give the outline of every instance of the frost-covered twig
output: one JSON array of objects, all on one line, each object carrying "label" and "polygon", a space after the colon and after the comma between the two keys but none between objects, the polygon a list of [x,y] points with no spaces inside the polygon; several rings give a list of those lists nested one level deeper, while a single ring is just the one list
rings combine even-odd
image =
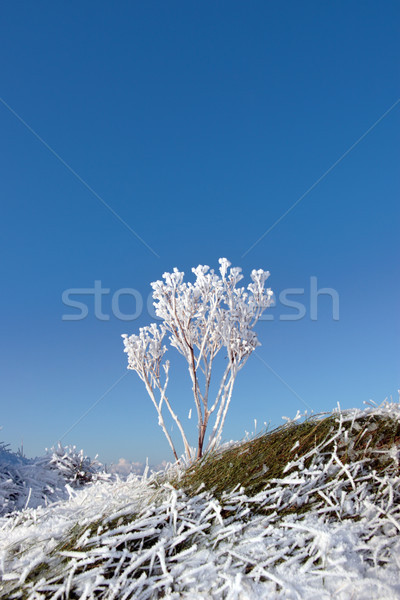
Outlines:
[{"label": "frost-covered twig", "polygon": [[[192,458],[191,451],[184,429],[166,396],[167,378],[163,385],[160,381],[160,372],[162,364],[167,375],[170,362],[162,363],[167,348],[161,344],[165,333],[169,333],[170,344],[184,357],[187,363],[197,415],[198,438],[197,457],[202,457],[206,432],[211,415],[217,411],[213,429],[208,444],[208,449],[212,449],[219,443],[233,392],[234,383],[238,373],[259,343],[254,327],[265,309],[272,304],[273,292],[264,287],[270,272],[254,269],[251,274],[251,283],[246,287],[237,287],[243,276],[239,267],[232,268],[228,259],[220,258],[219,275],[204,264],[192,269],[196,278],[194,284],[183,282],[184,273],[175,268],[172,273],[163,273],[164,280],[152,283],[155,310],[162,323],[160,328],[155,324],[140,329],[139,335],[123,335],[125,351],[128,355],[128,368],[135,370],[143,381],[158,414],[159,422],[177,459],[177,453],[166,428],[162,413],[164,401],[181,434],[187,458]],[[223,347],[227,353],[227,364],[221,377],[220,385],[214,402],[209,406],[211,375],[215,357]],[[154,399],[154,387],[160,392],[160,403]]]}]

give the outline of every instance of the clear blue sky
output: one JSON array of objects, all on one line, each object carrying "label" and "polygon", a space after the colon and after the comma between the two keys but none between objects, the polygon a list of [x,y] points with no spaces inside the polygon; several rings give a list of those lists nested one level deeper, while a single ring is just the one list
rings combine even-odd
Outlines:
[{"label": "clear blue sky", "polygon": [[[217,266],[218,257],[225,256],[248,273],[253,267],[271,270],[270,285],[277,297],[285,288],[305,288],[306,317],[298,321],[280,321],[278,315],[296,312],[279,305],[271,311],[275,320],[259,323],[258,331],[262,346],[239,375],[224,438],[239,439],[253,428],[253,419],[280,425],[282,415],[292,416],[307,404],[316,412],[362,405],[371,398],[380,403],[390,393],[396,399],[399,383],[399,103],[256,245],[246,251],[376,123],[400,97],[399,72],[400,6],[398,2],[227,2],[2,2],[0,7],[1,249],[1,438],[15,450],[23,440],[27,456],[37,455],[57,441],[125,373],[126,361],[120,336],[153,321],[145,309],[136,321],[123,322],[111,314],[111,297],[119,288],[133,288],[147,298],[151,282],[175,266],[187,272],[199,263]],[[171,456],[140,380],[130,372],[63,439],[108,462],[119,459],[160,461]],[[96,320],[91,296],[73,297],[88,302],[89,317],[80,321],[62,321],[62,315],[78,313],[62,304],[62,292],[69,288],[92,288],[96,279],[111,291],[101,306],[109,321]],[[184,368],[176,355],[170,397],[185,421],[191,401]],[[317,277],[319,287],[335,288],[340,298],[339,320],[333,320],[330,297],[318,297],[318,320],[309,318],[310,277]],[[36,136],[32,130],[130,227],[126,227]],[[120,306],[124,312],[134,312],[135,299],[124,296]],[[144,239],[158,257],[129,230]]]}]

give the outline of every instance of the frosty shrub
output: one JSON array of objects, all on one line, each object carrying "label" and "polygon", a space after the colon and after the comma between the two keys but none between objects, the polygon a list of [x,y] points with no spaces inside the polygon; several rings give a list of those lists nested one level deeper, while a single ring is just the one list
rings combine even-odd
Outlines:
[{"label": "frosty shrub", "polygon": [[107,479],[107,475],[101,471],[102,464],[97,461],[97,454],[93,460],[89,457],[85,456],[82,449],[78,451],[75,446],[68,446],[64,447],[59,443],[48,452],[49,466],[52,470],[58,471],[64,480],[75,487],[79,486],[102,479]]},{"label": "frosty shrub", "polygon": [[[244,278],[239,267],[232,268],[228,259],[220,258],[219,275],[204,264],[192,269],[196,279],[193,284],[184,282],[184,273],[174,269],[172,273],[164,273],[163,280],[151,283],[156,314],[162,321],[160,325],[154,323],[140,329],[138,335],[123,335],[125,350],[128,356],[128,368],[136,371],[143,382],[158,414],[158,422],[165,434],[176,460],[178,455],[164,420],[163,410],[166,406],[182,437],[187,460],[195,459],[185,431],[166,394],[169,378],[170,362],[164,358],[168,348],[163,343],[164,337],[168,334],[170,343],[186,360],[191,381],[197,418],[198,435],[197,458],[202,456],[206,431],[210,418],[214,413],[214,422],[206,450],[212,450],[220,441],[223,427],[231,400],[234,383],[237,375],[259,343],[254,327],[264,310],[272,304],[273,292],[264,286],[270,272],[259,269],[251,272],[251,283],[245,288],[236,286]],[[224,348],[226,356],[226,363],[221,373],[218,391],[213,399],[209,398],[211,375],[215,357]]]},{"label": "frosty shrub", "polygon": [[102,466],[96,459],[92,460],[73,446],[64,447],[60,444],[48,451],[45,456],[33,458],[26,458],[21,452],[15,453],[10,451],[7,446],[0,441],[0,516],[26,507],[33,508],[67,498],[69,494],[67,487],[78,488],[86,484],[102,480],[106,480],[111,477],[103,471]]}]

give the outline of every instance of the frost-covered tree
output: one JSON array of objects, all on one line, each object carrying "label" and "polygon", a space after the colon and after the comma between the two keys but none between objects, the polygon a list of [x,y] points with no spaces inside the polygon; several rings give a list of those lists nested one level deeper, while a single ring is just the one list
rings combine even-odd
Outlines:
[{"label": "frost-covered tree", "polygon": [[[136,371],[142,380],[158,414],[158,422],[167,438],[176,459],[178,455],[164,420],[163,411],[165,406],[180,431],[187,459],[193,459],[194,455],[181,422],[171,405],[166,393],[168,384],[170,364],[165,358],[167,347],[163,345],[164,337],[168,334],[170,343],[186,360],[191,381],[197,418],[198,433],[197,458],[202,457],[206,431],[211,415],[215,416],[212,430],[208,441],[207,450],[213,449],[220,441],[237,374],[259,343],[254,327],[265,309],[273,303],[273,292],[264,286],[270,272],[259,269],[251,272],[251,283],[245,288],[236,286],[244,278],[239,267],[232,268],[228,259],[220,258],[219,275],[204,264],[192,269],[196,279],[193,284],[184,282],[184,273],[175,268],[172,273],[164,273],[163,280],[151,283],[156,314],[162,320],[160,325],[154,324],[139,329],[139,335],[123,335],[125,350],[128,356],[128,368]],[[220,383],[214,399],[209,399],[212,370],[216,356],[224,347],[226,355],[226,365],[220,376]]]}]

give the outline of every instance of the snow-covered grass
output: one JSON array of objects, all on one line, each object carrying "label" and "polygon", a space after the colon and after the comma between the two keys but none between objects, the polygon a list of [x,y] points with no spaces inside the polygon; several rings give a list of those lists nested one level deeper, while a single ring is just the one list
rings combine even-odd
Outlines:
[{"label": "snow-covered grass", "polygon": [[75,490],[68,487],[70,498],[45,507],[29,508],[0,519],[0,544],[1,598],[33,600],[54,599],[151,599],[155,598],[228,599],[280,598],[389,600],[400,597],[400,477],[399,469],[400,404],[386,403],[363,411],[337,411],[332,415],[298,424],[294,423],[207,457],[188,470],[174,466],[165,473],[145,473],[143,477],[131,475],[126,481],[100,481]]},{"label": "snow-covered grass", "polygon": [[28,459],[21,454],[11,452],[5,444],[0,443],[0,515],[30,507],[35,508],[62,499],[68,499],[66,484],[77,487],[96,480],[110,478],[102,471],[101,464],[84,455],[83,451],[70,446],[64,447],[60,444],[47,452],[45,456],[32,459]]}]

